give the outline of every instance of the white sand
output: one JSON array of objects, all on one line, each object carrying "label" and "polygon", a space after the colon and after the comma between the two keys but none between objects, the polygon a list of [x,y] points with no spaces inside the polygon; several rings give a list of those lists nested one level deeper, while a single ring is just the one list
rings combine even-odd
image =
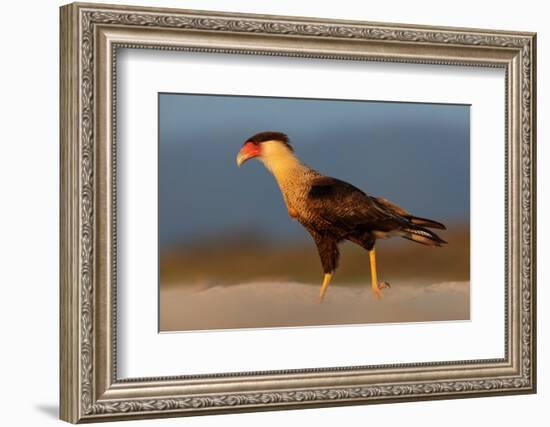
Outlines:
[{"label": "white sand", "polygon": [[262,282],[225,286],[203,287],[173,284],[163,287],[160,294],[160,330],[165,331],[297,326],[429,321],[468,320],[470,315],[469,292],[469,282],[448,282],[432,284],[412,283],[392,283],[392,289],[384,289],[384,299],[376,300],[370,290],[370,285],[360,286],[331,285],[322,304],[318,303],[320,286],[300,283],[284,283]]}]

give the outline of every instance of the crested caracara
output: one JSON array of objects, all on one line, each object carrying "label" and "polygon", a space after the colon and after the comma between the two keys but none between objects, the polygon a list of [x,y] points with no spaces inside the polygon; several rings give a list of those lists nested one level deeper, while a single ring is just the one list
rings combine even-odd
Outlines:
[{"label": "crested caracara", "polygon": [[345,181],[322,175],[304,164],[296,157],[287,137],[284,133],[270,131],[256,134],[248,139],[243,145],[237,156],[237,165],[240,166],[249,159],[256,158],[260,160],[276,179],[290,216],[300,222],[312,236],[316,244],[324,271],[324,277],[320,293],[320,300],[322,301],[333,274],[338,265],[339,254],[338,245],[342,240],[348,240],[368,250],[370,259],[372,291],[377,298],[382,297],[381,289],[390,285],[386,282],[378,282],[374,247],[377,239],[397,236],[429,246],[442,246],[446,242],[428,228],[445,229],[444,225],[435,221],[414,216],[398,206],[383,198],[371,196]]}]

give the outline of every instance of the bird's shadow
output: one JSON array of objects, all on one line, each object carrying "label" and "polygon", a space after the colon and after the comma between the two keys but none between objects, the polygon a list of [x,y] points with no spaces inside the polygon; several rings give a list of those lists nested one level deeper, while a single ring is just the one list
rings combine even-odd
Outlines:
[{"label": "bird's shadow", "polygon": [[59,417],[59,409],[58,405],[54,404],[39,404],[35,406],[36,409],[46,415],[52,418],[58,419]]}]

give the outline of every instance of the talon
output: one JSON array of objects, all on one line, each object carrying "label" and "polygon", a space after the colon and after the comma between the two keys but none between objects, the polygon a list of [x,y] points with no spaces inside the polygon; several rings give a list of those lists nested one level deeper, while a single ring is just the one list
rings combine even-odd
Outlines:
[{"label": "talon", "polygon": [[385,281],[378,283],[378,287],[381,291],[381,289],[388,288],[388,289],[392,287],[391,286],[390,283],[389,283]]},{"label": "talon", "polygon": [[372,289],[373,293],[377,300],[378,299],[382,299],[384,296],[383,292],[382,294],[382,289],[389,288],[387,289],[391,288],[391,285],[387,282],[383,281],[377,283],[376,287],[372,287]]}]

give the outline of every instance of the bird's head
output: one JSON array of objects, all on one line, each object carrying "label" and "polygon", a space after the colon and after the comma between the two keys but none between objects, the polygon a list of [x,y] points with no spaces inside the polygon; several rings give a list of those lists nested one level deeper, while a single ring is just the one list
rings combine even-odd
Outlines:
[{"label": "bird's head", "polygon": [[285,156],[292,155],[293,151],[287,135],[283,133],[274,131],[267,131],[258,133],[247,139],[238,153],[236,160],[239,167],[244,163],[250,159],[257,158],[265,163],[275,159],[280,156]]}]

